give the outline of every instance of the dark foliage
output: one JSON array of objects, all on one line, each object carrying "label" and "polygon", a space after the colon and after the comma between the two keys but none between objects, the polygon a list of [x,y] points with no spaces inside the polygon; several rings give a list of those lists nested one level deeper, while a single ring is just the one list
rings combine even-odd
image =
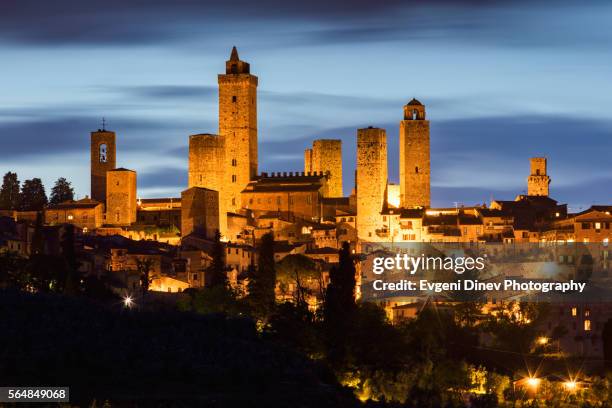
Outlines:
[{"label": "dark foliage", "polygon": [[52,204],[57,204],[74,199],[74,191],[70,183],[65,178],[61,177],[56,181],[54,186],[52,189],[49,201]]},{"label": "dark foliage", "polygon": [[8,172],[4,175],[2,186],[0,189],[0,210],[18,210],[20,203],[20,183],[16,173]]},{"label": "dark foliage", "polygon": [[294,353],[285,351],[259,338],[252,321],[248,319],[231,319],[218,315],[203,316],[182,312],[150,312],[104,307],[79,298],[69,298],[52,295],[2,292],[0,300],[0,379],[14,385],[38,384],[71,386],[71,403],[89,406],[94,397],[99,401],[109,400],[112,406],[131,403],[140,406],[275,407],[280,406],[322,407],[349,407],[359,406],[350,393],[340,388],[321,367]]},{"label": "dark foliage", "polygon": [[48,202],[44,187],[40,178],[33,178],[33,179],[25,181],[22,186],[20,198],[20,208],[24,211],[42,211]]}]

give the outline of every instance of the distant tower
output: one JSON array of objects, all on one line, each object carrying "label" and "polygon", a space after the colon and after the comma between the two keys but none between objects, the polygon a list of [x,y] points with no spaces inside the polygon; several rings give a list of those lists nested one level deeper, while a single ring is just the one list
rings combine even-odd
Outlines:
[{"label": "distant tower", "polygon": [[359,239],[367,241],[377,241],[376,229],[382,228],[382,218],[381,214],[385,200],[387,181],[387,145],[386,130],[379,128],[358,129],[357,138],[356,202],[357,210],[357,231]]},{"label": "distant tower", "polygon": [[430,206],[430,126],[425,114],[425,106],[413,98],[404,108],[404,119],[400,123],[399,140],[400,162],[400,205],[405,208]]},{"label": "distant tower", "polygon": [[329,172],[328,189],[328,197],[343,197],[342,174],[342,144],[341,140],[329,139],[314,140],[312,149],[306,149],[304,155],[305,159],[304,162],[305,172],[321,172],[325,173]]},{"label": "distant tower", "polygon": [[115,169],[116,165],[116,137],[115,132],[108,131],[103,128],[91,133],[91,156],[90,160],[91,170],[91,198],[100,202],[105,202],[106,198],[106,175],[109,170]]},{"label": "distant tower", "polygon": [[544,157],[536,157],[530,159],[531,174],[528,178],[528,196],[549,196],[549,185],[551,181],[549,176],[547,174],[547,159]]},{"label": "distant tower", "polygon": [[224,180],[225,195],[224,199],[227,203],[226,210],[234,212],[240,208],[240,193],[257,174],[258,165],[257,142],[257,94],[258,78],[250,73],[250,67],[248,63],[240,60],[235,46],[231,53],[230,59],[226,63],[226,73],[218,75],[219,93],[219,135],[225,138],[225,169]]},{"label": "distant tower", "polygon": [[137,175],[135,171],[122,168],[107,171],[106,204],[106,224],[117,226],[128,226],[136,222],[137,208]]},{"label": "distant tower", "polygon": [[225,156],[225,150],[226,146],[224,137],[211,134],[198,134],[189,136],[188,188],[197,187],[218,192],[217,202],[219,206],[217,210],[219,219],[218,221],[221,234],[225,235],[227,227],[227,200],[223,200],[226,196],[224,192],[224,184],[226,187],[225,170],[226,165]]},{"label": "distant tower", "polygon": [[181,233],[183,237],[193,233],[211,240],[214,239],[216,232],[220,228],[219,221],[219,192],[201,187],[191,187],[181,193]]}]

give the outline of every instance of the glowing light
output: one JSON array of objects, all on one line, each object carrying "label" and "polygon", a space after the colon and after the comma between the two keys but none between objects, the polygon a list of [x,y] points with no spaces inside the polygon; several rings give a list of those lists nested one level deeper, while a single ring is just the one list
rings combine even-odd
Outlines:
[{"label": "glowing light", "polygon": [[123,303],[126,308],[131,308],[134,304],[132,297],[128,295],[123,298]]},{"label": "glowing light", "polygon": [[541,381],[539,378],[534,377],[530,377],[526,379],[527,384],[532,388],[534,388],[534,389],[538,387]]},{"label": "glowing light", "polygon": [[545,345],[548,344],[549,340],[547,337],[543,336],[542,336],[537,339],[537,343],[541,345]]},{"label": "glowing light", "polygon": [[574,391],[577,387],[578,385],[576,381],[571,380],[563,383],[564,388],[569,391]]}]

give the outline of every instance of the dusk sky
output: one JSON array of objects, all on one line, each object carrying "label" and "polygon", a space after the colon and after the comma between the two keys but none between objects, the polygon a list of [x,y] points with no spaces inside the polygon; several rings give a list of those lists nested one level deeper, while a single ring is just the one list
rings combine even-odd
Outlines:
[{"label": "dusk sky", "polygon": [[403,105],[415,97],[425,104],[431,124],[432,206],[472,205],[495,199],[510,199],[526,190],[530,156],[548,156],[552,197],[578,211],[594,203],[612,203],[612,1],[374,1],[370,0],[289,2],[277,0],[241,1],[90,1],[62,0],[50,2],[26,1],[1,2],[0,15],[0,172],[17,171],[20,180],[41,176],[48,193],[55,179],[63,176],[72,181],[79,199],[89,192],[89,132],[99,127],[103,116],[118,138],[118,166],[137,170],[140,197],[179,196],[187,183],[187,146],[190,133],[217,133],[217,74],[222,73],[233,44],[259,80],[259,171],[302,171],[304,150],[316,138],[342,138],[345,193],[353,186],[356,128],[371,126],[387,128],[390,181],[398,181],[398,129]]}]

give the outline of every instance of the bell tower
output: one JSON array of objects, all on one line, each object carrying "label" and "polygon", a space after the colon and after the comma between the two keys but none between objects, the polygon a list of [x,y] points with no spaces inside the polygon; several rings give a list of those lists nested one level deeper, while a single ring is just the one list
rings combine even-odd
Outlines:
[{"label": "bell tower", "polygon": [[405,208],[430,207],[430,129],[429,122],[426,118],[425,107],[422,103],[413,98],[404,108],[404,119],[400,123],[399,140],[400,162],[400,205]]},{"label": "bell tower", "polygon": [[218,75],[219,93],[219,135],[225,139],[224,190],[224,197],[220,199],[226,202],[226,210],[231,212],[240,209],[240,193],[257,174],[258,164],[257,137],[257,94],[258,78],[250,73],[250,66],[247,62],[240,60],[237,49],[233,47],[230,58],[226,63],[226,73]]},{"label": "bell tower", "polygon": [[91,189],[91,199],[101,202],[106,202],[107,172],[116,168],[116,137],[115,132],[106,130],[103,122],[102,129],[98,129],[97,131],[91,132],[90,137],[91,153],[90,157]]},{"label": "bell tower", "polygon": [[530,159],[531,174],[528,178],[528,196],[549,196],[549,191],[550,178],[547,174],[547,159],[544,157],[535,157]]}]

